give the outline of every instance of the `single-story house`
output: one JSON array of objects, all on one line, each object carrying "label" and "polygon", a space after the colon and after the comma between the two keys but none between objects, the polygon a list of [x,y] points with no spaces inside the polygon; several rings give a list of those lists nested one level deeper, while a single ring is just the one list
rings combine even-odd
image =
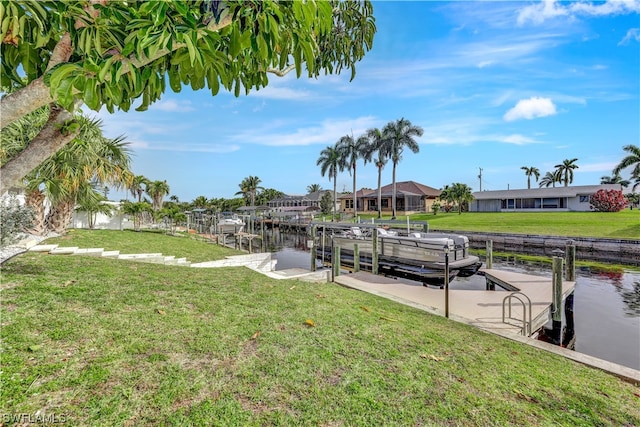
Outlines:
[{"label": "single-story house", "polygon": [[[267,202],[267,206],[274,212],[280,212],[284,210],[281,208],[296,207],[314,207],[320,210],[321,206],[321,200],[325,193],[330,193],[333,199],[333,190],[319,190],[321,191],[314,192],[304,195],[286,195],[280,198],[274,199]],[[337,197],[340,197],[341,193],[337,193]],[[336,203],[336,208],[338,207],[338,203]]]},{"label": "single-story house", "polygon": [[[402,182],[396,182],[396,213],[399,215],[407,215],[415,213],[429,212],[433,203],[442,191],[423,184],[418,183],[414,181],[404,181]],[[364,189],[356,192],[357,212],[371,214],[378,212],[378,193],[377,189]],[[393,184],[389,184],[381,187],[381,205],[382,213],[387,215],[392,214]],[[345,194],[340,197],[341,204],[340,208],[340,212],[353,213],[353,194]]]},{"label": "single-story house", "polygon": [[474,199],[470,204],[469,208],[471,212],[504,212],[549,211],[590,211],[590,196],[601,190],[621,190],[621,186],[617,184],[603,184],[599,185],[571,186],[523,189],[515,189],[492,191],[473,192]]}]

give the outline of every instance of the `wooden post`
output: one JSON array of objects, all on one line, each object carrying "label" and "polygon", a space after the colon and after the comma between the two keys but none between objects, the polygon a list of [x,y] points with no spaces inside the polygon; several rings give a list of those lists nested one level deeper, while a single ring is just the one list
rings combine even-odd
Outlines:
[{"label": "wooden post", "polygon": [[372,274],[377,275],[378,273],[378,229],[374,227],[372,235]]},{"label": "wooden post", "polygon": [[354,259],[353,264],[353,272],[358,272],[360,269],[360,253],[358,244],[354,244],[353,255]]},{"label": "wooden post", "polygon": [[563,251],[559,249],[553,250],[552,279],[552,329],[551,336],[552,340],[555,344],[559,344],[561,339],[562,319],[562,298],[563,292],[562,288],[563,266]]},{"label": "wooden post", "polygon": [[576,276],[575,269],[575,264],[576,248],[574,243],[572,240],[568,240],[566,247],[566,281],[575,281]]},{"label": "wooden post", "polygon": [[493,260],[493,256],[492,251],[493,244],[492,240],[487,240],[486,243],[486,258],[485,262],[487,270],[488,269],[492,269]]},{"label": "wooden post", "polygon": [[333,274],[332,281],[335,281],[335,277],[339,276],[340,274],[340,247],[334,245],[332,248],[332,254]]},{"label": "wooden post", "polygon": [[445,317],[449,319],[449,252],[448,248],[445,248],[445,267],[444,276],[445,298]]},{"label": "wooden post", "polygon": [[315,225],[311,227],[311,246],[310,250],[311,256],[311,271],[314,272],[316,271],[316,259],[317,255],[316,242],[316,238],[317,228]]}]

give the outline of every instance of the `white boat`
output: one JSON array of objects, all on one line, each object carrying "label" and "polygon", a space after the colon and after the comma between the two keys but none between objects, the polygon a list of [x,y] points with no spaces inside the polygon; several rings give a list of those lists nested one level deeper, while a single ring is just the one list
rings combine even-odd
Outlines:
[{"label": "white boat", "polygon": [[216,226],[219,233],[227,234],[232,233],[238,233],[243,231],[245,225],[243,219],[236,214],[229,212],[223,212],[219,218]]}]

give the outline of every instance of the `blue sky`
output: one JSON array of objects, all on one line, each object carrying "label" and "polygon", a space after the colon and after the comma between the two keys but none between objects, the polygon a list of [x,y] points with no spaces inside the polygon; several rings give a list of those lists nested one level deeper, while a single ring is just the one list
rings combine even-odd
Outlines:
[{"label": "blue sky", "polygon": [[[223,91],[213,98],[207,90],[174,93],[169,90],[145,112],[100,112],[106,137],[125,135],[133,150],[133,172],[153,180],[167,180],[171,193],[188,202],[199,196],[232,198],[239,189],[239,184],[247,175],[259,176],[263,186],[292,194],[305,194],[307,186],[316,183],[329,190],[334,184],[315,166],[321,150],[350,133],[357,137],[369,129],[403,117],[424,129],[418,154],[407,152],[397,169],[397,181],[413,180],[437,188],[456,182],[466,183],[475,191],[480,190],[479,167],[482,171],[482,190],[526,188],[527,182],[522,166],[536,166],[543,174],[565,159],[578,158],[573,185],[598,184],[626,154],[621,147],[640,144],[640,0],[600,2],[535,2],[473,1],[373,2],[378,30],[371,50],[358,65],[356,78],[349,83],[350,74],[323,76],[317,79],[271,76],[268,88],[237,97]],[[358,162],[357,187],[377,188],[377,171],[375,165]],[[338,176],[338,190],[352,190],[352,179],[347,171]],[[391,183],[391,164],[383,170],[383,184]],[[124,193],[110,192],[110,198],[124,197]]]}]

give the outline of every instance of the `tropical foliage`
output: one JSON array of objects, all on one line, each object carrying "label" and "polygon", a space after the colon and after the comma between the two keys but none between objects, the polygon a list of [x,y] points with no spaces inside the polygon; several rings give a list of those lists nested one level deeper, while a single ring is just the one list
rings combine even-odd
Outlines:
[{"label": "tropical foliage", "polygon": [[621,171],[627,169],[631,169],[631,178],[635,180],[634,191],[636,187],[640,182],[640,146],[632,145],[623,146],[623,150],[629,153],[629,155],[623,158],[618,165],[614,168],[613,173],[615,175],[619,175]]},{"label": "tropical foliage", "polygon": [[322,190],[322,186],[319,184],[311,184],[306,187],[308,193],[312,193],[317,192]]},{"label": "tropical foliage", "polygon": [[590,197],[590,204],[592,209],[599,212],[619,212],[627,206],[628,202],[622,192],[618,190],[607,190],[601,189],[591,196]]},{"label": "tropical foliage", "polygon": [[242,195],[246,201],[246,205],[255,206],[256,197],[257,191],[264,189],[261,185],[260,187],[261,180],[258,176],[250,176],[243,179],[239,186],[241,190],[234,194],[238,195]]},{"label": "tropical foliage", "polygon": [[329,179],[333,181],[333,215],[335,219],[336,214],[337,192],[337,178],[338,172],[342,170],[344,166],[344,161],[337,146],[328,146],[320,152],[320,156],[317,160],[317,165],[320,166],[322,176],[328,175]]},{"label": "tropical foliage", "polygon": [[572,159],[566,159],[561,163],[554,166],[556,169],[556,173],[558,178],[558,182],[563,183],[565,187],[573,182],[574,174],[574,169],[579,169],[575,162],[577,162],[577,158]]},{"label": "tropical foliage", "polygon": [[269,74],[283,76],[290,72],[311,77],[348,70],[355,76],[355,65],[371,47],[376,28],[370,1],[303,1],[283,2],[274,0],[250,1],[95,1],[74,0],[70,1],[3,1],[0,6],[2,53],[1,85],[10,95],[1,99],[2,128],[30,112],[49,104],[63,106],[53,108],[46,125],[34,139],[36,149],[26,149],[2,167],[2,193],[76,136],[73,113],[82,103],[96,112],[103,107],[110,112],[120,109],[126,111],[139,100],[143,101],[137,110],[143,110],[161,97],[167,86],[177,93],[186,85],[197,91],[206,87],[216,96],[221,87],[237,95],[267,86]]},{"label": "tropical foliage", "polygon": [[357,161],[362,158],[367,162],[367,155],[370,151],[369,146],[369,141],[366,135],[355,138],[351,135],[345,135],[337,142],[336,147],[340,154],[343,168],[347,168],[352,176],[353,182],[353,190],[352,194],[353,200],[353,213],[354,219],[357,215],[357,198],[356,175]]},{"label": "tropical foliage", "polygon": [[29,229],[32,225],[34,217],[32,209],[30,207],[20,204],[15,196],[0,199],[0,247],[3,247],[16,241],[19,235]]},{"label": "tropical foliage", "polygon": [[550,172],[546,172],[546,174],[541,178],[539,182],[539,188],[552,186],[555,187],[556,182],[560,182],[560,178],[558,173],[557,170],[556,171]]},{"label": "tropical foliage", "polygon": [[527,188],[530,189],[531,187],[531,177],[533,176],[537,182],[540,176],[540,172],[538,168],[534,167],[530,167],[522,166],[521,169],[525,171],[525,175],[527,176]]}]

